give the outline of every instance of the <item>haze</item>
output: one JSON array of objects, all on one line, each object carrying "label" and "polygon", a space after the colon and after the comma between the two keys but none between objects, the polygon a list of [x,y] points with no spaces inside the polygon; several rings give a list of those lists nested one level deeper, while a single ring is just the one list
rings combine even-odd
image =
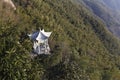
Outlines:
[{"label": "haze", "polygon": [[114,10],[115,10],[119,11],[120,9],[120,0],[103,0],[106,5],[110,8]]}]

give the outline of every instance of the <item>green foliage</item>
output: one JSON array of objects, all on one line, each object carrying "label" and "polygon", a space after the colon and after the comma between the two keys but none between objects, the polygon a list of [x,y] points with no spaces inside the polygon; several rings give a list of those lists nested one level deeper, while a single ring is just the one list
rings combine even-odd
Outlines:
[{"label": "green foliage", "polygon": [[[1,8],[2,13],[0,13],[0,49],[0,57],[1,55],[0,62],[1,66],[0,67],[0,79],[3,80],[11,80],[9,79],[16,80],[90,80],[108,80],[119,79],[119,71],[120,65],[119,52],[120,46],[118,43],[119,41],[109,32],[107,30],[103,24],[100,20],[95,18],[93,14],[86,9],[82,4],[78,5],[73,4],[71,1],[67,0],[30,0],[32,1],[25,0],[17,1],[19,0],[14,0],[15,3],[17,7],[16,11],[9,10],[6,8]],[[32,59],[30,55],[32,48],[32,43],[26,35],[31,32],[34,31],[38,30],[39,28],[43,28],[47,31],[52,31],[52,34],[50,38],[49,37],[49,42],[51,50],[51,55],[42,55],[35,57],[37,58]]]}]

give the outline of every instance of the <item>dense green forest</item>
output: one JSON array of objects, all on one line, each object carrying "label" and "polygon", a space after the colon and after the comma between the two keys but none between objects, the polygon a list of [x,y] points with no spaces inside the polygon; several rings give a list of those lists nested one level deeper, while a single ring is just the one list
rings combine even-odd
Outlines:
[{"label": "dense green forest", "polygon": [[[82,3],[78,4],[72,0],[13,0],[17,8],[15,11],[4,6],[0,5],[0,58],[0,80],[119,80],[120,78],[120,47],[119,40],[110,33],[106,28],[103,22],[88,10]],[[28,38],[27,34],[37,30],[39,30],[39,28],[43,28],[47,31],[52,31],[52,34],[50,38],[49,37],[49,42],[51,50],[51,55],[40,55],[32,59],[30,56],[30,52],[32,51],[32,41]]]}]

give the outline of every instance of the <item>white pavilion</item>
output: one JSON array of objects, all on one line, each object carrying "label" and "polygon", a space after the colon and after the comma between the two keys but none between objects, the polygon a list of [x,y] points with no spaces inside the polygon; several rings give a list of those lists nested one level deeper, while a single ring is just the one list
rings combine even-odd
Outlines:
[{"label": "white pavilion", "polygon": [[33,50],[34,48],[33,52],[39,55],[40,54],[50,54],[50,50],[48,42],[48,38],[49,38],[52,32],[46,32],[43,30],[45,29],[41,30],[37,32],[31,33],[33,34],[28,35],[33,42]]}]

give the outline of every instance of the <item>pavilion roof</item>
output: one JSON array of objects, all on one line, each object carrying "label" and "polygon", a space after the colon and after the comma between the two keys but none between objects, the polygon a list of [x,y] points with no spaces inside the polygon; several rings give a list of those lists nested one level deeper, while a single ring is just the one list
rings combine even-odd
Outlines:
[{"label": "pavilion roof", "polygon": [[50,36],[52,32],[45,32],[44,29],[39,31],[33,33],[33,34],[30,35],[31,40],[35,41],[36,40],[42,42],[50,37]]}]

